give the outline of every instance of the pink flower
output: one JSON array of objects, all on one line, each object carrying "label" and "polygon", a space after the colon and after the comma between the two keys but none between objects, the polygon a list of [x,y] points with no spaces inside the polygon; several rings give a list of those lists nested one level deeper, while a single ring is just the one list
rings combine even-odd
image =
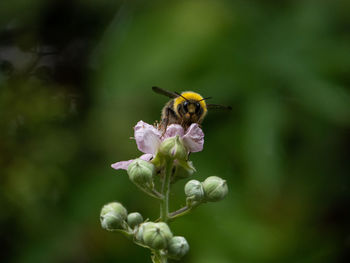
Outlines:
[{"label": "pink flower", "polygon": [[[162,131],[157,129],[153,126],[140,120],[134,128],[134,137],[136,141],[137,146],[140,151],[144,153],[140,158],[144,160],[149,161],[155,156],[160,145],[163,140],[167,138],[172,137],[179,136],[182,140],[185,146],[189,152],[197,152],[202,151],[204,142],[204,134],[202,130],[197,123],[193,123],[185,132],[181,125],[176,124],[172,124],[168,126],[166,131],[162,137]],[[134,160],[128,160],[115,163],[111,165],[115,170],[122,169],[127,170],[128,166]]]}]

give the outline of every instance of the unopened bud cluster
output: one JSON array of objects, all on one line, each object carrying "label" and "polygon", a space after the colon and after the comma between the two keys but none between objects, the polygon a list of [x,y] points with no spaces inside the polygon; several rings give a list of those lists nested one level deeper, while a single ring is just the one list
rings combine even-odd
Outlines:
[{"label": "unopened bud cluster", "polygon": [[126,208],[118,202],[113,202],[103,206],[100,216],[101,226],[108,231],[125,231],[132,235],[134,239],[137,243],[155,250],[162,250],[164,254],[168,255],[170,258],[178,260],[182,258],[189,250],[189,246],[185,238],[180,236],[174,236],[167,224],[163,222],[143,222],[143,218],[141,214],[137,212],[129,213],[128,215]]},{"label": "unopened bud cluster", "polygon": [[181,125],[171,124],[163,134],[155,127],[140,121],[135,127],[135,138],[139,150],[145,153],[141,158],[128,161],[119,162],[112,165],[113,169],[123,169],[127,171],[130,180],[145,193],[157,199],[160,204],[160,217],[154,222],[150,221],[137,212],[128,213],[125,207],[117,202],[108,203],[102,208],[100,216],[101,226],[108,231],[116,231],[124,234],[136,244],[152,250],[152,262],[167,263],[168,259],[179,260],[189,252],[189,244],[183,236],[174,236],[167,223],[190,212],[197,206],[206,202],[214,202],[222,200],[228,193],[228,188],[225,180],[216,176],[210,176],[203,181],[191,180],[184,187],[187,205],[176,211],[169,211],[169,201],[171,185],[182,179],[192,176],[196,170],[189,158],[189,153],[203,150],[204,136],[203,132],[198,124],[193,124],[185,131]]},{"label": "unopened bud cluster", "polygon": [[136,241],[149,248],[157,250],[161,250],[171,258],[179,260],[189,251],[189,246],[187,241],[184,237],[180,236],[173,236],[172,232],[166,223],[162,222],[155,223],[153,222],[145,222],[138,226],[135,232],[135,237]]},{"label": "unopened bud cluster", "polygon": [[215,176],[209,176],[204,182],[200,182],[197,180],[192,180],[188,182],[185,186],[185,193],[187,197],[187,203],[191,205],[192,204],[196,204],[202,202],[214,202],[222,200],[228,193],[228,189],[226,181],[219,177]]},{"label": "unopened bud cluster", "polygon": [[121,203],[117,202],[111,202],[111,203],[104,205],[102,209],[100,214],[100,218],[101,226],[105,229],[109,231],[123,230],[127,230],[132,229],[143,222],[143,218],[141,214],[137,212],[135,212],[128,214],[126,209]]}]

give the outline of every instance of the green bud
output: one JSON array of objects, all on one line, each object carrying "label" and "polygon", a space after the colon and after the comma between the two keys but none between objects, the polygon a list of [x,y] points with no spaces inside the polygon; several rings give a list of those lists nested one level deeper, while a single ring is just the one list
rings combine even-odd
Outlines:
[{"label": "green bud", "polygon": [[142,223],[136,227],[135,232],[135,239],[139,242],[143,244],[144,243],[143,238],[143,234],[145,227],[149,224],[153,222],[145,222],[143,223]]},{"label": "green bud", "polygon": [[227,194],[228,193],[228,189],[226,181],[219,177],[215,176],[210,176],[202,183],[204,191],[207,201],[209,201],[213,202],[222,200]]},{"label": "green bud", "polygon": [[130,213],[127,217],[127,222],[130,227],[133,228],[137,225],[141,224],[143,222],[143,218],[141,214],[137,212],[132,212],[134,213]]},{"label": "green bud", "polygon": [[187,197],[191,199],[193,201],[201,201],[203,200],[205,196],[203,187],[201,183],[199,181],[195,180],[190,180],[190,181],[186,183],[184,190]]},{"label": "green bud", "polygon": [[159,149],[159,153],[165,156],[169,157],[173,159],[183,160],[187,160],[186,159],[188,152],[186,148],[183,143],[182,139],[178,136],[174,136],[176,137],[171,137],[164,140],[161,144]]},{"label": "green bud", "polygon": [[187,241],[184,237],[180,236],[175,236],[169,241],[168,248],[168,254],[171,258],[179,260],[180,259],[189,252],[189,245]]},{"label": "green bud", "polygon": [[155,168],[153,164],[148,162],[141,159],[136,159],[128,166],[128,170],[127,170],[129,177],[129,179],[137,185],[148,188],[153,189],[154,186],[153,181],[153,177],[155,173]]},{"label": "green bud", "polygon": [[169,241],[173,236],[173,235],[169,228],[167,224],[163,222],[155,223],[151,222],[145,226],[143,230],[143,238],[144,244],[154,249],[164,249],[166,248]]},{"label": "green bud", "polygon": [[166,161],[163,155],[158,152],[157,153],[155,157],[154,155],[154,157],[150,162],[155,166],[156,170],[160,170],[161,168],[167,160]]},{"label": "green bud", "polygon": [[186,178],[192,176],[195,171],[196,171],[191,161],[187,161],[183,160],[179,161],[177,159],[174,163],[175,167],[174,179],[175,181],[179,179]]},{"label": "green bud", "polygon": [[110,231],[122,228],[123,222],[124,221],[126,220],[127,216],[127,211],[120,203],[116,202],[111,202],[113,203],[106,204],[102,209],[100,215],[101,226],[105,229]]}]

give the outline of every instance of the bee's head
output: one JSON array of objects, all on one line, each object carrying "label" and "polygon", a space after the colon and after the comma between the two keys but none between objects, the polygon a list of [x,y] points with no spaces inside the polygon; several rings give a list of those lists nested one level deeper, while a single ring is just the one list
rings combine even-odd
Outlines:
[{"label": "bee's head", "polygon": [[194,92],[188,91],[190,92],[184,92],[178,97],[174,99],[174,109],[177,115],[184,119],[185,122],[194,123],[201,123],[207,112],[207,109],[205,101],[202,96]]},{"label": "bee's head", "polygon": [[200,104],[200,102],[192,100],[187,100],[189,101],[184,101],[182,104],[183,113],[188,116],[190,116],[194,114],[200,115],[200,114],[203,110]]}]

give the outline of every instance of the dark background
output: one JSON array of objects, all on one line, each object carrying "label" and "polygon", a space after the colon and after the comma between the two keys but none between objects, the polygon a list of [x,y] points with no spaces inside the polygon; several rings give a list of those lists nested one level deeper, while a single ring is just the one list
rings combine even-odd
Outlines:
[{"label": "dark background", "polygon": [[[133,140],[128,139],[133,135],[132,127],[140,120],[152,123],[159,118],[161,109],[168,99],[150,91],[154,85],[173,91],[191,90],[214,98],[209,102],[233,106],[232,112],[210,112],[204,122],[205,142],[204,151],[190,156],[197,170],[193,178],[200,180],[212,175],[221,176],[228,181],[230,192],[224,201],[204,205],[188,215],[171,224],[174,234],[186,236],[192,249],[182,262],[214,263],[287,262],[350,262],[350,178],[350,2],[346,1],[196,0],[164,1],[56,0],[3,0],[0,4],[0,229],[0,262],[150,262],[149,251],[136,246],[121,235],[104,231],[99,225],[99,211],[105,203],[115,200],[122,202],[129,211],[140,211],[146,218],[155,219],[158,215],[158,204],[138,190],[128,179],[125,171],[116,171],[110,168],[111,163],[140,156]],[[172,211],[185,203],[183,188],[186,180],[175,185],[171,201]]]}]

